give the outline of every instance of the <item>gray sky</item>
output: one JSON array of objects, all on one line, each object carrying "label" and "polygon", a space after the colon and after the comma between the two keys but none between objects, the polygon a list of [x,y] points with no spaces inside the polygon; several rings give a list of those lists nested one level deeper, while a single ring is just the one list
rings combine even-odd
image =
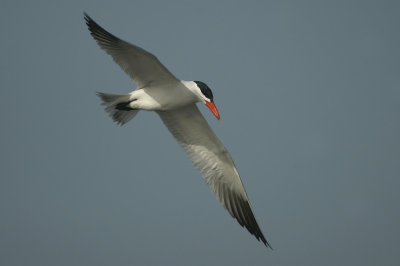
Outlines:
[{"label": "gray sky", "polygon": [[[0,159],[0,265],[328,265],[399,265],[400,183],[400,35],[399,1],[147,1],[72,1],[2,1],[0,5],[1,52]],[[153,53],[180,79],[205,81],[211,88],[222,118],[220,124],[204,106],[199,107],[234,159],[263,232],[275,250],[268,250],[244,229],[223,209],[198,173],[155,114],[143,111],[125,127],[118,127],[104,112],[94,91],[126,93],[136,87],[91,38],[84,24],[83,10],[112,33]]]}]

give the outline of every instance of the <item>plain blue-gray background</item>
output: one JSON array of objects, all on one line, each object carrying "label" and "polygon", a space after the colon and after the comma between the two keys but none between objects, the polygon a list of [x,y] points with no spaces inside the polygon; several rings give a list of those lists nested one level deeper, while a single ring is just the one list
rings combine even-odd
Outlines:
[{"label": "plain blue-gray background", "polygon": [[[400,118],[400,5],[398,1],[166,1],[25,1],[3,0],[0,4],[1,54],[0,155],[0,265],[345,265],[400,265],[400,210]],[[219,123],[203,105],[201,110],[234,159],[263,232],[275,250],[271,252],[238,225],[220,205],[203,180],[155,114],[143,111],[128,125],[119,128],[104,112],[94,91],[126,93],[136,87],[111,59],[94,42],[84,24],[83,11],[87,12],[101,25],[111,32],[152,52],[180,79],[205,81],[212,89],[223,120]]]}]

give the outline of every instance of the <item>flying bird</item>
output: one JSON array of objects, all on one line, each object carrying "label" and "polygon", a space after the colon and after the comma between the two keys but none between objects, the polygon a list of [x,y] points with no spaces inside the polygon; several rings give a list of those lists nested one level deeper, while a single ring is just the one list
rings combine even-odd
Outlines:
[{"label": "flying bird", "polygon": [[152,54],[137,46],[124,41],[111,34],[101,27],[88,15],[84,12],[84,18],[90,33],[100,47],[113,58],[113,59],[137,85],[136,89],[130,93],[125,95],[97,93],[101,99],[106,111],[117,124],[123,125],[132,119],[141,110],[154,111],[158,114],[165,125],[202,175],[211,189],[223,206],[238,223],[245,228],[267,247],[271,247],[262,233],[256,220],[246,192],[231,156],[216,136],[197,107],[196,102],[203,102],[219,121],[220,115],[214,102],[212,90],[204,83],[200,81],[186,81],[178,79]]}]

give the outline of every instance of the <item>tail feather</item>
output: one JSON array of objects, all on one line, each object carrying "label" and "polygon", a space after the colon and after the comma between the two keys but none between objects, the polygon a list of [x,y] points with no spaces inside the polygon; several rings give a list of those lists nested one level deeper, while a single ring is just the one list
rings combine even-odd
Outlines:
[{"label": "tail feather", "polygon": [[109,114],[116,123],[122,126],[133,118],[139,111],[138,109],[133,109],[128,107],[130,100],[130,95],[125,95],[109,94],[105,93],[97,92],[97,94],[103,102],[102,103],[105,107],[105,111]]}]

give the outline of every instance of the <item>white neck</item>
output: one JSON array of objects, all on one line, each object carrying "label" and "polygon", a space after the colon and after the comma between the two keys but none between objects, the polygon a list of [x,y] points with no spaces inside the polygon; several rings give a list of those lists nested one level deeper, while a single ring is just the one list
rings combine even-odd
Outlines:
[{"label": "white neck", "polygon": [[187,81],[181,80],[181,83],[195,95],[197,99],[197,102],[204,102],[203,97],[201,91],[197,85],[194,81]]}]

